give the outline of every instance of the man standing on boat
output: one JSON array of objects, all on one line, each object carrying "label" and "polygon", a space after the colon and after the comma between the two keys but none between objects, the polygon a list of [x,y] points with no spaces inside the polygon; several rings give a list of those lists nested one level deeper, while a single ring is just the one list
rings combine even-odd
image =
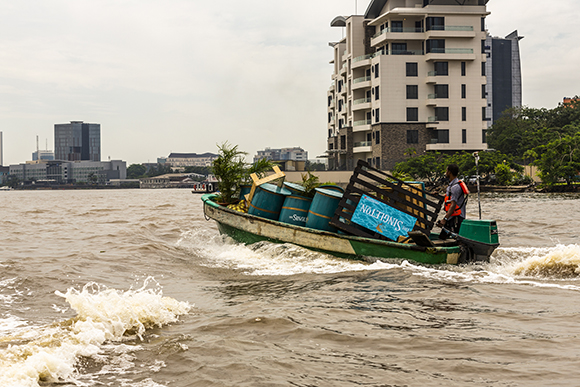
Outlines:
[{"label": "man standing on boat", "polygon": [[447,167],[446,176],[450,182],[446,192],[444,207],[446,212],[444,218],[437,222],[437,226],[444,228],[440,235],[440,239],[447,239],[448,235],[445,229],[454,233],[458,233],[462,222],[465,218],[466,212],[466,203],[469,192],[464,182],[458,179],[459,167],[455,164],[451,164]]}]

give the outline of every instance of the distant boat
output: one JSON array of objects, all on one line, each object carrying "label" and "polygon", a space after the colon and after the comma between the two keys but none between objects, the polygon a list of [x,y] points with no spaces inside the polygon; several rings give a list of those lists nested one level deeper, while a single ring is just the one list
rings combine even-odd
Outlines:
[{"label": "distant boat", "polygon": [[2,186],[1,188],[0,186],[0,191],[11,191],[14,189],[8,186]]}]

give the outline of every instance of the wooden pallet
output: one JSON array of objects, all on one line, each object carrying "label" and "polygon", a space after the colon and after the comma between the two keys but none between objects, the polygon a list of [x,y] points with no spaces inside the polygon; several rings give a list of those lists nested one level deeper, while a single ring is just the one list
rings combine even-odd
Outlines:
[{"label": "wooden pallet", "polygon": [[407,183],[373,167],[363,160],[359,160],[348,185],[336,211],[330,222],[333,226],[348,234],[379,239],[388,240],[390,239],[378,233],[359,226],[352,222],[351,219],[362,195],[366,195],[397,209],[418,219],[413,230],[422,232],[429,235],[435,223],[444,201],[443,196],[426,192],[421,184]]}]

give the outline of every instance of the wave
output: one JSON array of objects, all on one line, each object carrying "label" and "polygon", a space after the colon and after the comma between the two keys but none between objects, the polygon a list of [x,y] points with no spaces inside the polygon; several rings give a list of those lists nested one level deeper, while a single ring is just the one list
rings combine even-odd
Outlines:
[{"label": "wave", "polygon": [[285,276],[299,274],[317,274],[359,271],[400,269],[415,275],[423,276],[438,280],[464,282],[508,284],[517,284],[580,290],[575,283],[562,283],[563,280],[571,281],[580,280],[580,245],[560,245],[544,248],[517,247],[513,248],[498,248],[493,254],[489,263],[474,264],[454,266],[453,265],[427,266],[400,259],[392,259],[385,262],[377,261],[373,263],[338,258],[290,244],[280,244],[265,242],[259,242],[248,246],[237,243],[230,238],[207,229],[195,229],[183,233],[177,247],[185,248],[202,259],[200,264],[210,267],[238,270],[247,275],[258,276]]},{"label": "wave", "polygon": [[[39,386],[39,382],[77,382],[83,377],[75,367],[81,358],[90,358],[98,363],[103,357],[102,353],[108,346],[115,345],[115,352],[125,352],[139,350],[133,346],[128,347],[119,343],[139,338],[142,339],[147,330],[176,322],[180,316],[189,312],[191,305],[168,297],[163,297],[159,285],[152,278],[148,278],[140,289],[121,291],[92,282],[87,284],[80,290],[69,288],[65,293],[55,292],[58,296],[63,297],[77,314],[75,318],[45,326],[23,329],[0,338],[0,385],[4,387],[15,386]],[[132,365],[129,361],[125,369]],[[123,372],[117,368],[115,372]]]}]

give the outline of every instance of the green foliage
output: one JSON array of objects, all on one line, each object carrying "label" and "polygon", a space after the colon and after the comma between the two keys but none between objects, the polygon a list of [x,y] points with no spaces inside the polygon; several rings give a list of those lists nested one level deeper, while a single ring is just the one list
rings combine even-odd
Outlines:
[{"label": "green foliage", "polygon": [[[406,161],[397,164],[392,172],[394,176],[404,180],[408,180],[412,179],[426,181],[434,183],[440,180],[445,176],[445,172],[448,165],[454,163],[459,166],[460,176],[465,177],[478,174],[473,154],[464,152],[450,155],[442,154],[438,152],[427,152],[422,155],[410,158]],[[513,156],[507,155],[496,151],[494,152],[480,152],[479,169],[480,176],[487,176],[495,173],[496,167],[500,164],[505,164],[509,170],[513,170],[519,173],[523,172],[523,167],[515,162]]]},{"label": "green foliage", "polygon": [[155,164],[157,165],[151,167],[147,170],[146,175],[148,177],[153,177],[160,176],[166,174],[172,173],[172,169],[171,165],[167,164]]},{"label": "green foliage", "polygon": [[234,203],[239,198],[239,188],[243,179],[247,174],[246,164],[244,160],[247,153],[239,150],[237,145],[230,145],[226,140],[222,145],[218,145],[218,157],[212,162],[212,170],[218,181],[218,188],[220,192],[219,197],[219,201],[227,204]]},{"label": "green foliage", "polygon": [[140,164],[131,164],[127,169],[127,179],[138,179],[144,177],[147,170],[147,169],[144,165]]},{"label": "green foliage", "polygon": [[514,156],[517,161],[526,161],[526,152],[567,136],[571,136],[580,131],[580,102],[575,101],[570,105],[561,104],[553,109],[538,109],[526,107],[507,109],[487,132],[487,140],[489,146],[503,153]]},{"label": "green foliage", "polygon": [[409,158],[407,161],[396,164],[393,173],[398,176],[408,176],[416,180],[425,180],[433,183],[444,177],[447,164],[446,159],[448,157],[438,152],[428,152],[418,156]]},{"label": "green foliage", "polygon": [[316,188],[321,185],[320,184],[318,176],[312,175],[310,171],[306,171],[308,172],[305,174],[301,174],[302,180],[301,185],[304,187],[305,191],[305,196],[310,197],[314,197],[315,193],[315,188]]},{"label": "green foliage", "polygon": [[511,185],[513,181],[514,174],[511,170],[508,164],[502,162],[502,163],[496,165],[495,169],[495,173],[497,180],[500,185],[505,185],[503,186]]},{"label": "green foliage", "polygon": [[254,172],[260,179],[266,176],[266,172],[271,171],[273,167],[277,164],[265,158],[262,158],[251,164],[245,167],[245,171],[242,182],[243,185],[252,185],[252,180],[250,176]]},{"label": "green foliage", "polygon": [[578,175],[580,170],[580,132],[576,132],[573,136],[570,135],[554,140],[546,145],[541,145],[527,152],[526,155],[534,159],[532,164],[537,166],[540,171],[540,177],[546,186],[551,187],[560,181],[564,181],[569,185],[574,181],[578,179]]}]

